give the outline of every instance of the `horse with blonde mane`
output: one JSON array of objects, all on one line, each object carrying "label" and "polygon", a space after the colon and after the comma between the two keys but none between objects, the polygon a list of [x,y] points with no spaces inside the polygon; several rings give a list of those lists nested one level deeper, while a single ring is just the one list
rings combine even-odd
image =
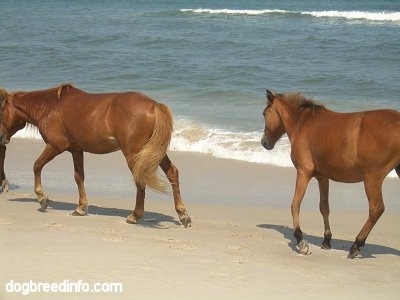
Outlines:
[{"label": "horse with blonde mane", "polygon": [[291,158],[297,171],[295,191],[291,207],[293,222],[294,233],[300,253],[305,254],[310,254],[308,243],[304,240],[299,221],[300,205],[309,182],[313,176],[317,179],[320,192],[320,211],[323,217],[325,230],[322,249],[330,249],[332,235],[329,223],[329,205],[328,201],[329,185],[329,180],[347,183],[364,182],[365,189],[369,205],[369,213],[367,221],[359,233],[350,249],[348,257],[353,258],[360,256],[360,247],[364,246],[366,239],[374,226],[384,211],[384,205],[382,195],[382,185],[386,176],[395,169],[400,178],[400,112],[390,109],[349,113],[339,113],[329,110],[322,105],[299,94],[275,94],[267,89],[267,104],[263,112],[265,124],[264,134],[260,143],[268,150],[273,149],[276,142],[286,133],[291,143]]},{"label": "horse with blonde mane", "polygon": [[159,103],[140,93],[135,92],[96,94],[89,94],[68,84],[64,84],[58,87],[45,90],[29,92],[20,92],[9,94],[1,89],[0,96],[1,109],[0,116],[0,142],[6,145],[14,134],[28,123],[36,127],[46,144],[45,149],[34,164],[34,176],[35,192],[41,207],[40,211],[44,212],[49,204],[49,200],[43,190],[41,182],[41,172],[43,167],[55,157],[64,151],[68,151],[72,154],[74,167],[74,177],[79,191],[79,202],[73,214],[78,216],[87,215],[88,203],[84,186],[83,152],[88,152],[96,154],[103,154],[121,150],[125,157],[129,168],[132,173],[137,189],[135,210],[127,217],[127,223],[136,223],[144,216],[144,206],[145,190],[147,186],[162,193],[167,191],[164,181],[157,176],[157,172],[159,165],[166,175],[172,187],[175,209],[182,224],[186,227],[191,224],[191,219],[186,210],[180,194],[178,169],[170,160],[166,153],[171,139],[173,124],[171,112],[165,104]]}]

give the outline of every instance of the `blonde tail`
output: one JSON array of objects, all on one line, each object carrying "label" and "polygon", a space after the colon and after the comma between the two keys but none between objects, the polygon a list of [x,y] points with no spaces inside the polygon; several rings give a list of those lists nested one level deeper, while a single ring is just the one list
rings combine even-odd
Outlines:
[{"label": "blonde tail", "polygon": [[136,155],[134,160],[133,173],[135,183],[144,188],[144,187],[148,186],[153,189],[160,192],[165,193],[167,192],[166,182],[160,178],[159,178],[157,173],[158,167],[162,160],[165,156],[171,139],[173,127],[173,122],[171,113],[168,107],[164,104],[160,103],[156,103],[154,107],[155,117],[155,121],[153,133],[149,140]]}]

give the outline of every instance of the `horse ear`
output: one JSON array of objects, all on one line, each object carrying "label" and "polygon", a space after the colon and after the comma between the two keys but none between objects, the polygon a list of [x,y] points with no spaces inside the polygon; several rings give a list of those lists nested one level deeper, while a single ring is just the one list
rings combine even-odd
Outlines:
[{"label": "horse ear", "polygon": [[272,104],[274,97],[273,93],[269,90],[267,88],[266,92],[266,96],[268,100],[268,102],[271,102]]}]

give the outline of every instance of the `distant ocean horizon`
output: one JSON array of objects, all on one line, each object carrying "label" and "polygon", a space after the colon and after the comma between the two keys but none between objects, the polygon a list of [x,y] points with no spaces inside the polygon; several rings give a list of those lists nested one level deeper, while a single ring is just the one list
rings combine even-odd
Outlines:
[{"label": "distant ocean horizon", "polygon": [[[344,112],[385,108],[400,109],[400,1],[377,1],[366,0],[346,1],[242,1],[167,1],[71,1],[61,0],[15,1],[7,0],[2,2],[0,13],[0,59],[2,70],[0,74],[0,86],[9,91],[46,89],[68,82],[88,92],[100,92],[136,90],[170,106],[174,114],[175,130],[170,149],[174,151],[189,151],[207,154],[217,157],[287,167],[291,166],[289,141],[284,137],[273,151],[266,151],[260,144],[264,123],[261,115],[266,102],[265,89],[280,92],[298,91],[321,102],[330,109]],[[15,137],[38,138],[37,131],[21,130]]]}]

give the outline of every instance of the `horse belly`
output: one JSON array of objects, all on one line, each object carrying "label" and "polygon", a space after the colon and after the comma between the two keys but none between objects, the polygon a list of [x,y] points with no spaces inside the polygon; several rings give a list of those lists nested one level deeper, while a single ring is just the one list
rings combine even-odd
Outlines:
[{"label": "horse belly", "polygon": [[314,162],[315,166],[315,172],[316,176],[328,178],[334,181],[346,183],[354,183],[363,181],[363,172],[356,163],[352,160],[342,157],[339,159],[334,159],[334,157],[330,157],[319,161],[319,163]]},{"label": "horse belly", "polygon": [[348,183],[355,183],[363,181],[363,177],[361,172],[352,172],[351,170],[349,171],[343,170],[340,172],[336,172],[331,174],[331,176],[326,176],[328,177],[332,180],[337,182]]},{"label": "horse belly", "polygon": [[76,142],[72,144],[71,143],[71,148],[75,148],[85,152],[87,152],[95,154],[104,154],[114,152],[120,150],[120,147],[118,142],[115,137],[109,136],[110,137],[106,137],[87,139],[84,141]]}]

